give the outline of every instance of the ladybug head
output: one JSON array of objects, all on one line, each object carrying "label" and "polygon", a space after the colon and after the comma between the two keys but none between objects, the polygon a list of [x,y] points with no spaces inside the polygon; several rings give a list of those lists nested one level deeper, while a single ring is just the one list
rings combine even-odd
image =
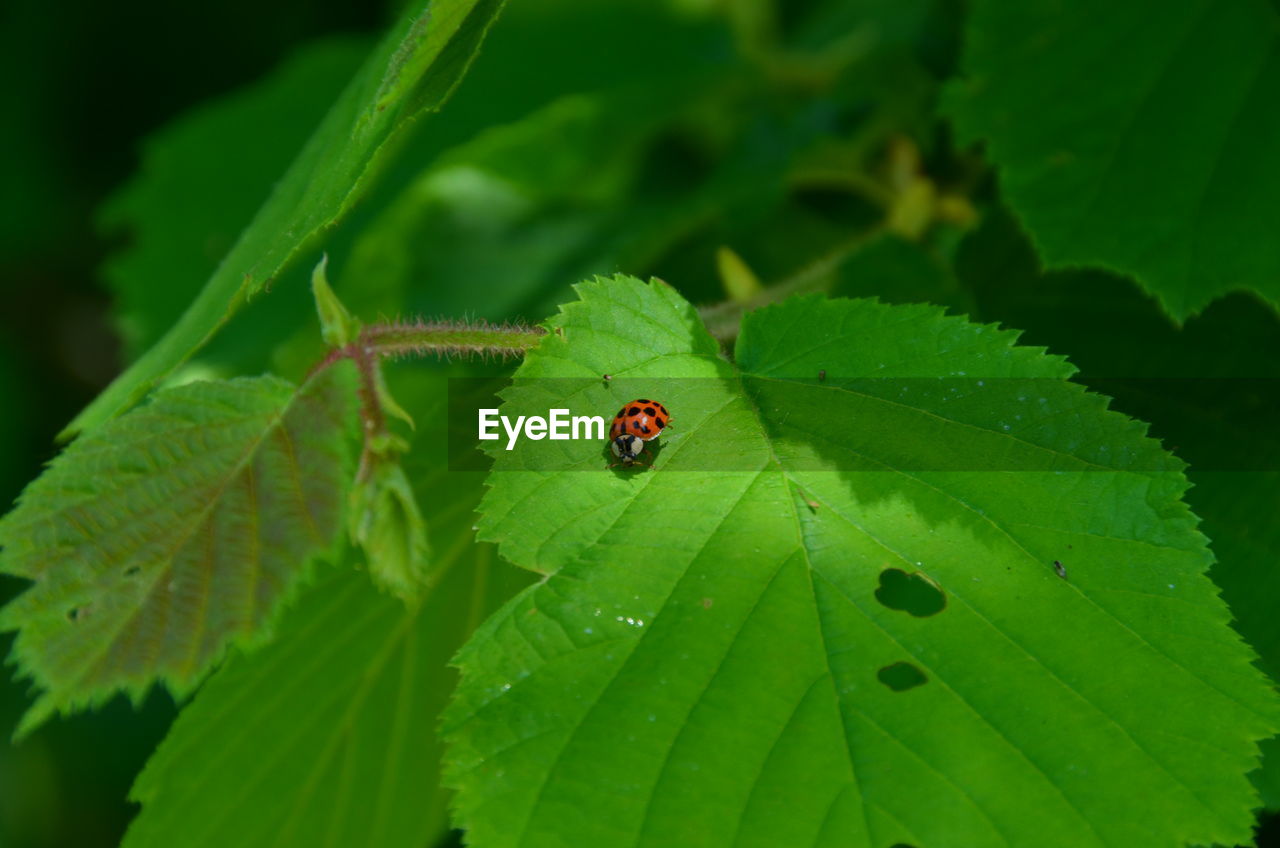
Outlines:
[{"label": "ladybug head", "polygon": [[633,463],[644,449],[644,442],[636,436],[629,434],[623,434],[614,438],[611,442],[611,449],[614,455],[627,464]]}]

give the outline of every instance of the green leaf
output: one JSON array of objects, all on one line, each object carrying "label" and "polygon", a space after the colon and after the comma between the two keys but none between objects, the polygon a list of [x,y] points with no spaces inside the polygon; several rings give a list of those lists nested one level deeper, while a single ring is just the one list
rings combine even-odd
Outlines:
[{"label": "green leaf", "polygon": [[313,560],[334,545],[351,468],[347,436],[354,425],[354,376],[346,364],[330,368],[301,388],[273,377],[195,383],[159,392],[151,402],[75,441],[23,495],[17,507],[0,522],[0,570],[35,582],[0,613],[0,628],[18,631],[12,658],[45,691],[18,726],[22,736],[54,712],[97,703],[120,689],[139,699],[157,677],[178,694],[188,692],[231,643],[258,642]]},{"label": "green leaf", "polygon": [[[1280,593],[1280,573],[1273,567],[1280,552],[1280,531],[1272,518],[1280,509],[1280,432],[1274,427],[1274,384],[1280,376],[1280,317],[1249,296],[1235,295],[1219,300],[1181,326],[1174,327],[1156,304],[1128,281],[1109,274],[1076,270],[1041,273],[1033,250],[1009,216],[997,210],[960,247],[958,269],[985,320],[1000,320],[1026,329],[1026,340],[1069,354],[1084,371],[1079,380],[1114,397],[1113,407],[1151,422],[1153,435],[1174,446],[1190,465],[1188,503],[1202,521],[1217,560],[1210,571],[1231,611],[1234,627],[1258,653],[1258,665],[1275,681],[1280,680],[1280,631],[1274,613],[1274,600]],[[1280,784],[1280,761],[1275,740],[1264,746],[1263,766],[1252,776],[1272,808],[1279,796],[1267,787]]]},{"label": "green leaf", "polygon": [[416,603],[427,585],[432,569],[426,524],[418,508],[411,485],[401,465],[393,459],[376,459],[369,479],[357,483],[351,494],[350,520],[350,537],[365,553],[371,575],[377,584],[408,603]]},{"label": "green leaf", "polygon": [[329,575],[285,615],[274,642],[246,656],[235,656],[209,680],[182,713],[135,784],[130,797],[143,806],[122,844],[126,847],[173,846],[369,845],[412,848],[433,844],[447,828],[446,797],[437,791],[441,750],[433,720],[453,687],[455,672],[446,666],[449,656],[482,615],[527,581],[493,560],[490,548],[457,550],[443,581],[418,610],[408,610],[397,599],[378,592],[364,575],[348,570]]},{"label": "green leaf", "polygon": [[115,314],[131,360],[141,355],[175,323],[234,243],[235,239],[371,50],[370,38],[346,38],[319,42],[303,47],[251,86],[193,109],[145,140],[139,172],[109,200],[100,213],[100,227],[110,235],[128,234],[127,245],[105,261],[102,271],[115,297]]},{"label": "green leaf", "polygon": [[132,405],[206,341],[249,299],[263,291],[287,264],[343,218],[393,152],[402,129],[418,116],[441,108],[461,79],[504,0],[421,0],[409,6],[333,107],[194,301],[164,336],[76,417],[63,435],[95,427]]},{"label": "green leaf", "polygon": [[326,272],[328,259],[325,255],[313,270],[311,278],[312,290],[320,323],[322,340],[332,348],[344,347],[356,339],[360,330],[360,322],[352,316],[337,296],[328,282]]},{"label": "green leaf", "polygon": [[980,0],[972,5],[967,26],[963,82],[952,90],[950,108],[963,137],[986,140],[989,155],[1000,171],[1003,192],[1030,231],[1045,261],[1052,267],[1075,265],[1103,267],[1135,276],[1180,321],[1222,294],[1247,287],[1280,304],[1280,243],[1273,237],[1280,210],[1280,168],[1273,154],[1280,136],[1280,10],[1263,0],[1219,4],[1207,0],[1170,4],[1148,0],[1118,4],[1096,0],[1067,4],[1038,0],[1017,4]]},{"label": "green leaf", "polygon": [[[1256,742],[1280,724],[1277,700],[1228,626],[1228,613],[1205,574],[1211,558],[1180,496],[1187,485],[1175,462],[1134,423],[1070,382],[1066,362],[1014,344],[1016,334],[945,317],[935,308],[799,297],[746,318],[731,366],[670,288],[620,278],[587,284],[518,372],[506,406],[540,402],[559,387],[559,406],[616,409],[598,374],[620,374],[666,404],[676,421],[650,471],[604,471],[598,443],[560,442],[565,457],[557,470],[494,472],[482,508],[481,533],[515,563],[548,575],[486,623],[459,656],[464,680],[445,720],[458,819],[475,845],[608,844],[932,845],[1233,843],[1250,837]],[[941,594],[942,610],[898,595],[910,580]],[[958,390],[988,384],[969,404]]]},{"label": "green leaf", "polygon": [[443,744],[436,738],[436,719],[456,681],[448,660],[482,618],[529,582],[529,574],[502,564],[491,545],[476,543],[471,527],[483,477],[475,473],[446,472],[437,451],[444,442],[445,379],[416,365],[390,374],[396,393],[423,422],[415,448],[404,460],[440,550],[419,606],[412,608],[375,589],[366,575],[347,570],[329,573],[284,615],[272,643],[245,655],[235,654],[198,691],[138,779],[130,796],[143,806],[125,839],[124,848],[225,846],[338,845],[417,848],[434,843],[447,828],[447,797],[438,786]]}]

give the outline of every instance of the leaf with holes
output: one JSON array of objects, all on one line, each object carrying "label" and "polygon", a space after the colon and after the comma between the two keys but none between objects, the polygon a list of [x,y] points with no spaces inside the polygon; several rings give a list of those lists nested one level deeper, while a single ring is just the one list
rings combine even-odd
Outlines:
[{"label": "leaf with holes", "polygon": [[153,680],[161,677],[176,694],[189,690],[231,641],[248,642],[262,634],[313,558],[335,544],[350,470],[349,431],[354,422],[354,376],[347,363],[323,372],[300,389],[274,376],[195,383],[161,392],[148,404],[79,439],[22,495],[18,507],[0,521],[0,570],[35,582],[0,613],[0,627],[18,631],[13,659],[45,692],[24,718],[17,733],[25,734],[55,711],[88,705],[122,689],[139,698]]},{"label": "leaf with holes", "polygon": [[1178,464],[1134,423],[1066,379],[1073,369],[1040,349],[1016,347],[1016,334],[946,316],[937,308],[801,297],[748,315],[730,364],[673,289],[619,277],[585,284],[506,391],[504,414],[544,405],[609,414],[622,394],[661,399],[674,418],[649,469],[606,468],[599,442],[541,440],[498,448],[479,527],[512,562],[547,575],[483,626],[459,656],[464,679],[445,719],[458,819],[475,845],[1067,845],[1229,843],[1249,838],[1257,746],[1280,722],[1276,698],[1227,624],[1229,615],[1205,573],[1211,558],[1181,497],[1186,485]]},{"label": "leaf with holes", "polygon": [[1068,3],[1034,0],[1015,4],[978,0],[967,24],[963,83],[951,90],[950,109],[963,136],[986,140],[990,157],[1000,169],[1004,194],[1026,224],[1049,266],[1101,266],[1134,275],[1178,321],[1231,290],[1252,289],[1280,305],[1280,241],[1274,237],[1280,217],[1280,167],[1274,154],[1280,134],[1280,8],[1266,0],[1112,3],[1101,0]]}]

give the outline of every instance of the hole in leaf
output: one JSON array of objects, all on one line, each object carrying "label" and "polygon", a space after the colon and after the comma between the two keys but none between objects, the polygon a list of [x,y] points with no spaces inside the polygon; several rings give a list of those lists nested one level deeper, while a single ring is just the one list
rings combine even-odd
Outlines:
[{"label": "hole in leaf", "polygon": [[909,574],[899,569],[892,568],[883,570],[880,574],[880,585],[875,594],[878,601],[891,609],[907,612],[916,617],[927,617],[942,611],[946,604],[946,598],[940,589],[920,573]]},{"label": "hole in leaf", "polygon": [[920,669],[908,662],[898,662],[879,669],[877,676],[880,682],[896,692],[904,691],[926,683],[928,678]]}]

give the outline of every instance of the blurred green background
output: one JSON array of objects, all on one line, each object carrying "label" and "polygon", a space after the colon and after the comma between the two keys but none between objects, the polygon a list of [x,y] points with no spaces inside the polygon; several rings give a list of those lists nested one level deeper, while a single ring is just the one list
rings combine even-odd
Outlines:
[{"label": "blurred green background", "polygon": [[[54,452],[53,437],[120,367],[121,350],[98,269],[105,255],[129,236],[103,236],[95,222],[97,207],[138,168],[142,139],[190,107],[255,80],[298,45],[334,33],[378,34],[390,13],[382,4],[340,0],[333,2],[170,4],[144,0],[121,5],[74,1],[53,6],[31,0],[10,0],[0,12],[0,90],[0,180],[5,200],[0,212],[0,501],[7,506]],[[125,800],[130,783],[171,721],[175,708],[166,694],[153,694],[138,712],[120,698],[98,712],[50,723],[20,745],[0,744],[0,846],[8,848],[116,846],[133,809]],[[8,667],[0,678],[0,723],[6,737],[27,705],[26,685],[12,680]],[[19,581],[0,576],[0,598],[7,600],[19,588]],[[8,654],[11,634],[0,637],[0,652]]]}]

